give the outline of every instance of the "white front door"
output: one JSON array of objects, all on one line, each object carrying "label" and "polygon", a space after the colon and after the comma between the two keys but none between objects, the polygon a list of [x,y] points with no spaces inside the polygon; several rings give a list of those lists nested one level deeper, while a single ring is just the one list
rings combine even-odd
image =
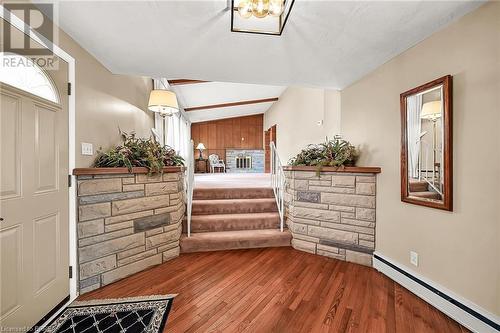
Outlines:
[{"label": "white front door", "polygon": [[69,278],[68,273],[69,259],[68,170],[68,101],[66,90],[67,74],[67,64],[61,60],[59,64],[59,70],[49,73],[59,93],[59,103],[54,103],[22,90],[0,83],[0,152],[1,156],[0,171],[1,175],[0,182],[0,267],[1,271],[0,292],[1,296],[0,317],[0,331],[10,328],[30,328],[34,325],[69,295]]}]

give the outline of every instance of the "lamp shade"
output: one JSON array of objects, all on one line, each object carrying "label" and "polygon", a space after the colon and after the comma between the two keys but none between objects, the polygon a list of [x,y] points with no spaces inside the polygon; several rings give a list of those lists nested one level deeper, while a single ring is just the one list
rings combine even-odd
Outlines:
[{"label": "lamp shade", "polygon": [[421,111],[420,118],[423,119],[435,120],[441,117],[441,105],[442,105],[441,101],[431,101],[431,102],[424,103]]},{"label": "lamp shade", "polygon": [[200,142],[197,146],[196,149],[200,150],[204,150],[206,149],[203,143]]},{"label": "lamp shade", "polygon": [[148,109],[151,111],[160,113],[163,116],[169,116],[174,113],[179,112],[178,102],[176,96],[174,92],[167,90],[152,90],[149,98]]}]

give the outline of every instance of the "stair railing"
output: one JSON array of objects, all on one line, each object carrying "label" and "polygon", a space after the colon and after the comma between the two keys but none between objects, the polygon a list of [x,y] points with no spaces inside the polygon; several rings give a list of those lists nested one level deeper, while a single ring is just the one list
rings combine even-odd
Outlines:
[{"label": "stair railing", "polygon": [[270,160],[271,164],[271,182],[278,209],[280,220],[280,229],[282,233],[284,229],[284,199],[285,177],[283,167],[278,155],[275,143],[271,141],[270,146],[271,156]]},{"label": "stair railing", "polygon": [[187,232],[187,236],[190,237],[191,235],[191,226],[192,204],[193,199],[194,179],[194,144],[193,140],[190,140],[188,154],[187,153],[186,164],[185,191],[186,198]]},{"label": "stair railing", "polygon": [[[423,180],[436,192],[441,195],[443,195],[441,187],[441,171],[436,172],[435,167],[436,161],[435,157],[436,151],[432,150],[433,152],[432,157],[432,161],[429,161],[429,151],[431,148],[424,142],[420,140],[420,155],[418,163],[418,172],[419,180]],[[431,162],[432,169],[429,173],[429,163]],[[423,162],[425,162],[425,169],[422,165]],[[438,181],[436,184],[436,177],[438,177]],[[431,178],[428,174],[431,173]]]}]

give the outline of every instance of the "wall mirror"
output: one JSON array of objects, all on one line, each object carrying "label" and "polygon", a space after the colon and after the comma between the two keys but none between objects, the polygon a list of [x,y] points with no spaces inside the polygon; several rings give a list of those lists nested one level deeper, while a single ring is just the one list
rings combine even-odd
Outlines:
[{"label": "wall mirror", "polygon": [[401,201],[410,203],[445,210],[452,211],[452,77],[448,75],[410,90],[400,95],[402,127],[401,150]]}]

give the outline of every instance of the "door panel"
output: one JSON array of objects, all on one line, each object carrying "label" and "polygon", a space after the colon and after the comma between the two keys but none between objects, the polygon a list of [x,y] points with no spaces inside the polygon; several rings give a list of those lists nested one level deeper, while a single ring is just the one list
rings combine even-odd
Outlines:
[{"label": "door panel", "polygon": [[57,133],[56,129],[58,128],[56,110],[47,108],[42,105],[36,104],[35,107],[35,163],[37,179],[36,180],[37,186],[36,193],[55,191],[58,189],[59,159],[59,151]]},{"label": "door panel", "polygon": [[22,259],[23,255],[22,250],[22,225],[16,225],[14,226],[0,231],[0,244],[2,245],[2,249],[7,248],[11,251],[1,251],[1,262],[2,278],[0,282],[2,294],[1,296],[0,317],[3,317],[17,310],[21,305],[21,283],[23,274],[22,273]]},{"label": "door panel", "polygon": [[21,100],[16,96],[6,94],[2,94],[2,98],[0,98],[1,107],[0,122],[1,127],[0,148],[2,158],[0,186],[0,196],[4,199],[18,197],[21,195],[21,174],[20,170],[21,160],[21,152],[20,148],[21,138]]},{"label": "door panel", "polygon": [[[47,314],[69,294],[69,218],[68,205],[69,193],[67,185],[68,163],[68,99],[66,94],[60,94],[60,104],[53,103],[24,91],[0,83],[1,117],[1,156],[2,184],[0,196],[0,214],[3,220],[0,225],[1,279],[0,290],[1,298],[0,327],[31,327]],[[49,73],[58,90],[65,91],[67,82],[67,64],[60,60],[58,70]]]},{"label": "door panel", "polygon": [[60,241],[59,214],[55,212],[54,214],[36,219],[34,223],[34,270],[34,281],[35,293],[38,294],[49,287],[57,278],[57,271],[60,266]]}]

